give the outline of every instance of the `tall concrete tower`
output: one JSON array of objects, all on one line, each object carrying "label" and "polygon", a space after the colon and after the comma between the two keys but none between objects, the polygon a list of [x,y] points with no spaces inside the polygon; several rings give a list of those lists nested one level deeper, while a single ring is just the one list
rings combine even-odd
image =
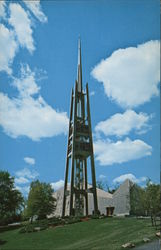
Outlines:
[{"label": "tall concrete tower", "polygon": [[[62,216],[64,217],[66,213],[66,199],[69,194],[69,216],[80,216],[85,214],[88,215],[88,193],[93,193],[94,214],[98,214],[98,208],[96,186],[95,170],[93,149],[92,130],[91,125],[90,106],[89,97],[88,84],[86,84],[86,89],[87,90],[83,91],[82,82],[82,73],[81,50],[81,42],[79,38],[78,51],[78,60],[77,79],[75,83],[75,87],[74,92],[72,88],[71,98],[70,117],[69,126],[68,141],[66,161],[65,178],[64,190],[63,203]],[[88,178],[87,173],[89,172],[88,169],[91,171],[92,185],[88,188]],[[69,175],[70,171],[70,190],[68,190],[67,186]]]}]

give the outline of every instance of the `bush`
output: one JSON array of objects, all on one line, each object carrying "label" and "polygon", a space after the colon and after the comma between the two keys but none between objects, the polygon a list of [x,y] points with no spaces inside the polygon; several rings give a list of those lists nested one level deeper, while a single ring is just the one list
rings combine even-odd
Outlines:
[{"label": "bush", "polygon": [[71,224],[79,222],[81,222],[81,218],[79,217],[69,217],[69,218],[65,220],[65,224]]},{"label": "bush", "polygon": [[[21,233],[26,233],[35,232],[47,229],[49,226],[53,226],[53,227],[66,224],[70,224],[77,223],[82,221],[82,217],[67,217],[63,218],[57,217],[52,217],[52,218],[40,220],[38,220],[34,222],[30,223],[31,222],[26,222],[22,223],[23,227],[18,231]],[[98,216],[97,217],[98,219]]]},{"label": "bush", "polygon": [[93,219],[99,219],[99,215],[91,215],[90,218]]},{"label": "bush", "polygon": [[11,230],[13,230],[17,229],[21,227],[21,225],[7,225],[9,226],[4,226],[0,227],[0,233],[3,232]]},{"label": "bush", "polygon": [[33,224],[29,224],[25,226],[18,231],[21,233],[27,233],[34,232],[34,225]]},{"label": "bush", "polygon": [[48,224],[46,223],[40,222],[42,223],[36,224],[38,223],[28,224],[19,230],[19,233],[28,233],[40,231],[44,230],[48,228]]}]

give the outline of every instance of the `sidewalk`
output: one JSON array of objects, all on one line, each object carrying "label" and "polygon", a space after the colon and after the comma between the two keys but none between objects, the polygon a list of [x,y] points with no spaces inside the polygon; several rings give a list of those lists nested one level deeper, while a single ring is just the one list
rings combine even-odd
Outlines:
[{"label": "sidewalk", "polygon": [[155,240],[155,241],[148,243],[142,246],[134,248],[137,250],[160,250],[160,242],[161,244],[160,240]]}]

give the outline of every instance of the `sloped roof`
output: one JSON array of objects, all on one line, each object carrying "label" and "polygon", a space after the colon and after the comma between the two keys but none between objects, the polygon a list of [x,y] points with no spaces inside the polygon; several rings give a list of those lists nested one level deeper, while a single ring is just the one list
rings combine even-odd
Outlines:
[{"label": "sloped roof", "polygon": [[[112,194],[108,192],[101,189],[97,188],[97,195],[98,197],[107,198],[113,198],[113,196],[114,196],[122,190],[120,189],[124,189],[126,186],[126,188],[130,188],[133,184],[134,183],[130,180],[128,179],[127,178],[113,194]],[[56,191],[55,190],[55,195],[56,193],[63,194],[64,188],[63,186],[62,188],[61,188]],[[70,190],[70,185],[68,182],[67,187],[67,189]],[[88,188],[92,187],[90,186],[92,185],[88,184]]]},{"label": "sloped roof", "polygon": [[113,198],[113,195],[110,193],[101,189],[97,188],[97,196],[105,198]]},{"label": "sloped roof", "polygon": [[127,179],[120,185],[120,187],[113,193],[113,197],[114,196],[121,191],[121,190],[127,188],[125,189],[130,189],[133,184],[133,182],[131,180]]}]

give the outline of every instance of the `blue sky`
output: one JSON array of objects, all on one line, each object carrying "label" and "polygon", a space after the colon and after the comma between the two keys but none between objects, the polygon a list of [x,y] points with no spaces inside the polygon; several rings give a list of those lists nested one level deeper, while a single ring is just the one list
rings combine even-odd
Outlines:
[{"label": "blue sky", "polygon": [[45,1],[14,1],[0,1],[0,104],[0,144],[1,150],[0,169],[7,170],[15,177],[16,185],[25,195],[28,191],[30,182],[36,178],[51,183],[56,190],[63,185],[67,140],[68,123],[71,89],[74,85],[77,73],[78,39],[80,34],[82,43],[83,84],[89,83],[91,112],[95,155],[96,180],[102,180],[113,186],[128,178],[141,185],[145,184],[147,176],[155,183],[159,183],[160,157],[160,130],[159,63],[160,31],[160,8],[158,0],[141,0],[129,1],[125,0],[105,1]]}]

